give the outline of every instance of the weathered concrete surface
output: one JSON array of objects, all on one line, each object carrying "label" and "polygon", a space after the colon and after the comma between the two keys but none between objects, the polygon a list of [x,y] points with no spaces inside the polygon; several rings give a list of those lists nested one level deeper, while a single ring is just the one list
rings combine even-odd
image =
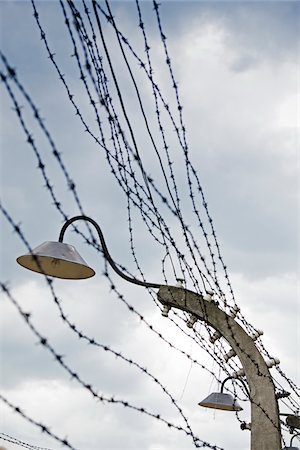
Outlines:
[{"label": "weathered concrete surface", "polygon": [[251,450],[281,450],[281,435],[278,406],[273,382],[267,366],[263,358],[255,345],[253,340],[235,320],[220,309],[215,303],[206,301],[199,295],[183,288],[168,286],[161,286],[158,292],[158,300],[164,305],[181,309],[194,315],[211,326],[223,336],[238,356],[243,367],[249,388],[251,401]]}]

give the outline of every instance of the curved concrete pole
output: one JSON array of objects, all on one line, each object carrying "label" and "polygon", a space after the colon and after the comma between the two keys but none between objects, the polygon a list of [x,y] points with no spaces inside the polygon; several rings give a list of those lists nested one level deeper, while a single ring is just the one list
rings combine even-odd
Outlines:
[{"label": "curved concrete pole", "polygon": [[275,388],[272,379],[265,361],[255,345],[253,340],[235,320],[220,309],[215,303],[204,300],[202,296],[182,288],[167,286],[161,286],[158,292],[158,299],[163,305],[178,308],[192,314],[212,327],[219,332],[224,339],[228,342],[239,358],[244,370],[247,380],[249,388],[251,401],[251,450],[281,450],[281,435],[278,405],[275,393]]}]

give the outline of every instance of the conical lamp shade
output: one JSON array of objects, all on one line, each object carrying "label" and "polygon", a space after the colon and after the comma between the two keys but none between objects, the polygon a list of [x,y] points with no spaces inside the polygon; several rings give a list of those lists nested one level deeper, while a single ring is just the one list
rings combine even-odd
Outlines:
[{"label": "conical lamp shade", "polygon": [[95,271],[89,267],[73,246],[60,242],[47,241],[37,247],[30,253],[17,258],[17,262],[22,266],[30,270],[53,277],[65,279],[82,279],[89,278],[95,275]]},{"label": "conical lamp shade", "polygon": [[232,411],[241,411],[243,408],[236,402],[234,398],[231,394],[219,393],[212,393],[206,398],[197,405],[199,405],[204,407],[223,410]]}]

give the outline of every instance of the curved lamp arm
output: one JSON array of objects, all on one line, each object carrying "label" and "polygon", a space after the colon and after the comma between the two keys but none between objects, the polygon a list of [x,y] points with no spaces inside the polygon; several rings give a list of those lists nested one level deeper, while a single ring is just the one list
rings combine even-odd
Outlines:
[{"label": "curved lamp arm", "polygon": [[298,434],[293,435],[290,442],[290,447],[292,447],[292,444],[295,437],[299,437],[300,435],[300,433],[296,433]]},{"label": "curved lamp arm", "polygon": [[248,388],[246,384],[241,378],[237,378],[232,376],[228,376],[230,377],[225,378],[222,383],[221,386],[221,393],[223,393],[224,384],[230,379],[235,379],[235,380],[240,382],[243,386],[244,387],[247,394],[250,399],[250,393]]},{"label": "curved lamp arm", "polygon": [[153,288],[160,288],[161,284],[145,282],[129,276],[122,272],[117,266],[110,255],[107,248],[102,231],[96,221],[89,217],[84,215],[78,215],[80,216],[75,216],[67,220],[63,226],[60,232],[59,238],[59,242],[63,242],[64,235],[67,228],[74,222],[79,220],[83,220],[89,222],[95,227],[99,237],[104,256],[114,271],[121,277],[127,281],[134,284],[146,287]]}]

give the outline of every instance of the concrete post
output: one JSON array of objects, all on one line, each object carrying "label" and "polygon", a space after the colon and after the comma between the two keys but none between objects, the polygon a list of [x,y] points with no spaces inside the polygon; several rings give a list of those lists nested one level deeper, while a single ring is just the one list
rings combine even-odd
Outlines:
[{"label": "concrete post", "polygon": [[158,292],[158,299],[165,307],[174,307],[185,311],[195,316],[214,328],[229,344],[238,356],[243,367],[249,388],[251,401],[251,450],[281,450],[281,434],[278,405],[273,382],[266,363],[255,345],[253,340],[237,322],[230,316],[221,310],[214,302],[205,300],[199,295],[183,288],[168,286],[161,286]]}]

